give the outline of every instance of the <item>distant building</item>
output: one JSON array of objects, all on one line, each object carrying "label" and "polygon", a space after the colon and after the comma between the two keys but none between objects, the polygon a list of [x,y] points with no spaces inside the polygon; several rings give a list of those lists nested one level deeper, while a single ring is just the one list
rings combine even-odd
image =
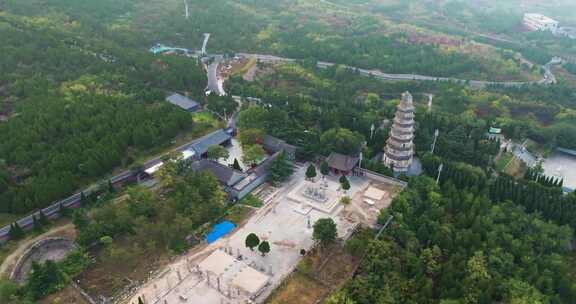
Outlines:
[{"label": "distant building", "polygon": [[285,141],[269,135],[265,135],[262,139],[261,143],[264,149],[270,154],[274,154],[281,151],[285,152],[286,158],[291,161],[296,160],[296,152],[297,148],[294,146],[289,144]]},{"label": "distant building", "polygon": [[326,160],[327,163],[333,173],[339,175],[350,175],[353,173],[354,169],[358,164],[361,159],[357,156],[351,156],[345,155],[338,153],[332,152]]},{"label": "distant building", "polygon": [[574,27],[560,27],[557,32],[557,35],[563,36],[567,37],[571,39],[576,39],[576,28]]},{"label": "distant building", "polygon": [[190,112],[194,112],[199,111],[201,107],[199,103],[187,97],[176,93],[166,98],[166,101],[170,102],[172,104],[177,106],[186,111]]},{"label": "distant building", "polygon": [[391,168],[396,172],[407,172],[413,161],[414,151],[414,145],[413,143],[415,130],[414,113],[415,109],[413,103],[413,96],[408,92],[404,92],[401,101],[398,106],[388,140],[384,152],[383,161],[387,166]]},{"label": "distant building", "polygon": [[523,19],[523,23],[525,27],[532,31],[549,31],[555,34],[558,29],[559,22],[555,20],[541,14],[531,13],[525,13]]}]

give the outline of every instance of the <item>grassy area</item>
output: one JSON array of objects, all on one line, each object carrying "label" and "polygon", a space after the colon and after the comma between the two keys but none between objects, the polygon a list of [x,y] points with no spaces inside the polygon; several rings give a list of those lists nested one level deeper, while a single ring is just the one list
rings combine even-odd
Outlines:
[{"label": "grassy area", "polygon": [[513,158],[509,165],[506,168],[504,172],[507,174],[516,178],[523,178],[527,168],[526,164],[520,160],[516,158]]},{"label": "grassy area", "polygon": [[116,239],[109,247],[98,246],[90,250],[90,255],[94,257],[95,262],[88,267],[83,273],[76,278],[80,283],[78,284],[92,296],[99,296],[112,297],[124,289],[132,281],[143,281],[154,271],[160,268],[168,262],[169,252],[158,247],[152,242],[146,246],[148,248],[139,248],[129,237]]},{"label": "grassy area", "polygon": [[240,204],[251,206],[257,208],[259,208],[263,206],[263,203],[261,199],[251,194],[248,194],[247,196],[243,198],[240,202]]},{"label": "grassy area", "polygon": [[212,114],[209,112],[203,111],[201,112],[197,112],[192,114],[192,118],[196,128],[200,130],[218,129],[219,128],[223,127],[222,122],[220,121]]},{"label": "grassy area", "polygon": [[293,303],[312,304],[324,299],[329,293],[338,288],[349,279],[352,273],[360,261],[359,258],[349,253],[349,250],[340,244],[334,244],[326,248],[316,248],[309,252],[304,259],[300,261],[295,272],[290,276],[271,294],[266,303],[279,304],[289,304]]},{"label": "grassy area", "polygon": [[497,171],[502,172],[503,172],[507,169],[506,168],[510,163],[513,157],[512,153],[508,152],[504,152],[499,158],[496,163],[496,167]]},{"label": "grassy area", "polygon": [[69,285],[62,290],[43,299],[38,302],[41,304],[62,304],[66,303],[83,304],[90,304],[80,293],[80,292],[71,285]]},{"label": "grassy area", "polygon": [[225,219],[234,223],[238,225],[239,224],[245,219],[247,218],[251,211],[251,209],[245,206],[243,206],[238,204],[233,206],[228,210],[226,217],[225,218]]},{"label": "grassy area", "polygon": [[234,76],[235,75],[239,75],[241,76],[248,72],[252,67],[256,65],[257,61],[258,60],[254,57],[251,57],[246,64],[239,69],[237,70],[233,70],[231,74]]},{"label": "grassy area", "polygon": [[324,296],[329,290],[328,288],[320,284],[315,280],[306,275],[299,272],[295,272],[284,282],[273,293],[266,302],[272,304],[313,304]]}]

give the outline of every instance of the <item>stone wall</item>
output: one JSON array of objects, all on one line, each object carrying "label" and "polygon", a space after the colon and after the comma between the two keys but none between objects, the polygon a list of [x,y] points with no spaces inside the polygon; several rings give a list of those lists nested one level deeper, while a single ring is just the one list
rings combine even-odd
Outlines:
[{"label": "stone wall", "polygon": [[35,243],[26,250],[23,255],[19,258],[10,275],[10,278],[20,284],[24,284],[32,267],[32,262],[44,262],[48,260],[59,261],[63,260],[69,252],[75,248],[74,242],[68,239],[55,237],[43,239]]}]

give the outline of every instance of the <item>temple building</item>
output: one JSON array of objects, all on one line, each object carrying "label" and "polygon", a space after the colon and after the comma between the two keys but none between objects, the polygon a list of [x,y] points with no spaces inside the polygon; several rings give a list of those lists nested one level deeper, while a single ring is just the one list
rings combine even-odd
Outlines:
[{"label": "temple building", "polygon": [[414,115],[415,109],[413,103],[413,96],[408,92],[404,92],[401,101],[398,106],[390,133],[389,139],[387,140],[387,144],[384,150],[383,162],[396,172],[403,173],[407,172],[413,161],[414,151],[414,144],[413,144],[415,128]]}]

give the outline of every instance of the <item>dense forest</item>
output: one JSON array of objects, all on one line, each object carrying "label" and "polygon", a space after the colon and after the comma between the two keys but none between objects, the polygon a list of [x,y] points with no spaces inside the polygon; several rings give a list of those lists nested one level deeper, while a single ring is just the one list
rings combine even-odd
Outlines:
[{"label": "dense forest", "polygon": [[81,186],[107,174],[117,167],[131,165],[144,151],[164,145],[181,132],[193,128],[190,115],[165,103],[164,98],[170,91],[190,91],[199,96],[206,85],[204,72],[195,60],[175,57],[156,58],[143,51],[127,50],[104,38],[96,38],[80,29],[61,29],[57,19],[46,24],[36,17],[31,19],[3,13],[0,16],[0,33],[2,37],[0,69],[5,72],[0,75],[0,94],[1,116],[5,122],[0,123],[0,212],[23,213],[42,207],[75,191]]},{"label": "dense forest", "polygon": [[431,178],[422,177],[411,181],[409,189],[396,198],[390,208],[382,212],[381,221],[394,216],[392,224],[381,238],[371,242],[358,275],[333,297],[333,303],[355,303],[359,304],[390,303],[572,303],[576,296],[576,288],[570,276],[570,262],[566,257],[572,237],[572,229],[547,222],[538,215],[528,214],[521,208],[509,202],[500,203],[490,200],[485,191],[469,191],[467,187],[457,187],[449,181],[438,187]]}]

